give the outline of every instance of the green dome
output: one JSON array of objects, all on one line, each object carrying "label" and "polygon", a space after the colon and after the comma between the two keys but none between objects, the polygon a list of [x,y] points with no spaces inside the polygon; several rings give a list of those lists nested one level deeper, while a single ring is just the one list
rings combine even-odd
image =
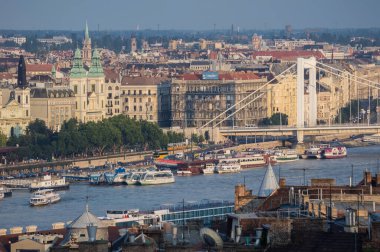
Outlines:
[{"label": "green dome", "polygon": [[100,57],[96,49],[95,48],[92,55],[91,66],[89,70],[88,77],[104,77],[104,72],[101,64]]},{"label": "green dome", "polygon": [[70,78],[81,78],[86,77],[86,72],[83,66],[81,55],[81,52],[79,48],[77,48],[74,55],[73,66],[70,73]]}]

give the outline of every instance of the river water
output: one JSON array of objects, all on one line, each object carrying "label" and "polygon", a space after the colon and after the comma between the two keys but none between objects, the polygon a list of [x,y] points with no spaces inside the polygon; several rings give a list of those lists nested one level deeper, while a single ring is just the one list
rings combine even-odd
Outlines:
[{"label": "river water", "polygon": [[[187,177],[176,177],[176,182],[172,184],[153,186],[90,186],[86,184],[72,184],[69,191],[61,191],[61,201],[55,204],[41,207],[30,207],[28,203],[31,194],[26,191],[14,191],[12,197],[0,200],[0,228],[9,228],[15,226],[37,225],[39,230],[50,229],[53,222],[66,222],[74,219],[84,211],[87,195],[90,211],[99,216],[105,216],[106,210],[136,209],[147,210],[158,208],[163,204],[173,204],[183,201],[199,201],[203,199],[222,200],[228,200],[233,201],[234,195],[234,186],[239,183],[244,183],[256,194],[266,169],[264,168],[257,169],[245,170],[237,174],[223,174],[203,175]],[[304,173],[308,184],[311,178],[335,178],[338,184],[348,184],[353,164],[354,170],[354,184],[362,179],[364,170],[366,169],[375,173],[379,168],[380,146],[371,146],[358,148],[348,149],[348,157],[344,159],[330,160],[302,160],[273,166],[277,179],[279,174],[286,179],[287,184],[300,185],[304,184]]]}]

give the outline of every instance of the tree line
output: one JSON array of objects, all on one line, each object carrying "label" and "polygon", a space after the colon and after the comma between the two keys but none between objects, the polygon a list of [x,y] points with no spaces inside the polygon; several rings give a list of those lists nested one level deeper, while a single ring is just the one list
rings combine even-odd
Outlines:
[{"label": "tree line", "polygon": [[96,156],[103,155],[107,153],[119,153],[131,150],[138,151],[165,149],[167,148],[168,143],[183,142],[185,136],[181,133],[170,132],[165,133],[157,124],[146,121],[137,121],[124,115],[120,115],[97,122],[79,123],[74,118],[64,122],[59,132],[52,132],[46,125],[44,121],[38,119],[30,123],[23,135],[10,137],[7,142],[7,146],[19,146],[17,153],[14,153],[13,160],[38,159],[50,160],[53,158],[70,158],[78,156]]}]

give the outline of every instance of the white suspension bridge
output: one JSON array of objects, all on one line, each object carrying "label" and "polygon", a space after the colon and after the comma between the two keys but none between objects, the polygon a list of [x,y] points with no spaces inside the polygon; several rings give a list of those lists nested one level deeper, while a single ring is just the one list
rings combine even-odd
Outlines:
[{"label": "white suspension bridge", "polygon": [[[199,133],[206,129],[217,130],[219,134],[225,137],[238,136],[295,136],[298,143],[303,143],[305,136],[327,135],[334,134],[375,134],[380,133],[380,124],[376,123],[371,123],[369,118],[371,101],[370,89],[380,90],[380,84],[318,61],[314,58],[304,59],[306,58],[298,58],[296,63],[291,66],[227,109],[214,118],[198,128]],[[340,124],[318,125],[317,110],[317,70],[325,72],[339,78],[344,78],[355,83],[357,87],[367,87],[369,91],[368,98],[368,109],[367,113],[368,121],[366,124],[338,123]],[[275,81],[281,82],[285,75],[290,73],[294,73],[295,69],[297,74],[296,93],[296,122],[295,126],[280,125],[276,126],[254,127],[220,127],[222,123],[230,118],[253,102],[265,95],[265,88]],[[352,103],[353,97],[350,97],[349,106],[350,119],[353,118],[352,114],[356,113],[357,119],[364,109],[359,107],[359,99],[357,94],[357,108],[352,108]],[[305,102],[305,70],[308,70],[308,103]],[[308,108],[307,113],[304,112],[306,107]]]}]

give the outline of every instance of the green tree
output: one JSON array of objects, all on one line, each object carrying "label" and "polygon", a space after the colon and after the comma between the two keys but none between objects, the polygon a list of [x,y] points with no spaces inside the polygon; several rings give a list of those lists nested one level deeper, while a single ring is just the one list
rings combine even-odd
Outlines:
[{"label": "green tree", "polygon": [[210,139],[209,131],[205,131],[204,136],[205,140],[207,141],[211,140]]},{"label": "green tree", "polygon": [[287,115],[283,113],[277,113],[273,114],[270,118],[271,124],[274,125],[288,125],[288,115]]},{"label": "green tree", "polygon": [[7,142],[7,136],[0,131],[0,147],[2,147],[6,146]]}]

